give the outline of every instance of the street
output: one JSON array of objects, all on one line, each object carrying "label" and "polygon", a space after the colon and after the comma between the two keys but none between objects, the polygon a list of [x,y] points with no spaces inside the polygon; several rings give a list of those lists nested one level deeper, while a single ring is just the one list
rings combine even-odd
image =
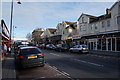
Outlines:
[{"label": "street", "polygon": [[120,59],[116,57],[108,56],[104,56],[89,54],[80,54],[76,53],[62,52],[58,52],[53,50],[49,50],[43,49],[42,51],[44,52],[45,56],[45,61],[46,63],[44,67],[37,67],[20,70],[17,70],[17,78],[48,78],[116,78],[120,77],[119,69],[119,65],[118,63]]}]

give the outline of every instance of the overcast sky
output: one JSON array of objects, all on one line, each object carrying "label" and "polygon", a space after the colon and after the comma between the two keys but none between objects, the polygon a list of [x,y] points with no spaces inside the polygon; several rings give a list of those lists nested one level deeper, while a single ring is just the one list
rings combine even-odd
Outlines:
[{"label": "overcast sky", "polygon": [[[14,33],[15,33],[15,37],[26,37],[27,33],[31,33],[34,29],[39,28],[56,28],[57,24],[63,21],[67,21],[76,22],[80,15],[83,13],[89,14],[95,16],[99,16],[105,14],[106,8],[111,8],[112,6],[115,2],[115,0],[111,0],[110,2],[105,1],[107,2],[102,1],[98,2],[100,0],[96,1],[94,0],[90,2],[89,2],[86,0],[84,1],[86,2],[81,1],[81,2],[77,0],[76,1],[70,0],[63,0],[67,2],[64,2],[59,0],[59,2],[57,2],[53,0],[50,1],[52,2],[46,2],[49,0],[47,0],[43,2],[37,0],[33,2],[33,0],[29,0],[32,2],[28,2],[28,0],[21,0],[21,3],[23,4],[18,4],[14,1],[14,5],[13,22],[13,26],[16,26]],[[5,22],[9,30],[10,22],[10,13],[11,3],[9,1],[5,2],[7,1],[2,2],[2,18]]]}]

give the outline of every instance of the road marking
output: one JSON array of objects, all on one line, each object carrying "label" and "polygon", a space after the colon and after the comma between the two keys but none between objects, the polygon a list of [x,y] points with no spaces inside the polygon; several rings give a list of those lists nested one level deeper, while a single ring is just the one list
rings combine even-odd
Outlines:
[{"label": "road marking", "polygon": [[57,69],[54,65],[53,68],[57,70]]},{"label": "road marking", "polygon": [[42,77],[40,78],[44,78],[46,77]]},{"label": "road marking", "polygon": [[62,72],[62,73],[69,76],[69,74],[63,71]]},{"label": "road marking", "polygon": [[52,55],[56,56],[60,56],[60,55],[53,53],[49,53]]},{"label": "road marking", "polygon": [[102,65],[90,62],[82,60],[76,59],[73,60],[84,63],[86,63],[97,66],[103,67],[105,65]]},{"label": "road marking", "polygon": [[53,67],[49,65],[49,67],[53,69],[59,73],[65,76],[70,79],[72,79],[69,75],[68,77],[69,74],[65,72],[63,74],[63,70],[62,72],[57,69],[56,70],[54,65]]}]

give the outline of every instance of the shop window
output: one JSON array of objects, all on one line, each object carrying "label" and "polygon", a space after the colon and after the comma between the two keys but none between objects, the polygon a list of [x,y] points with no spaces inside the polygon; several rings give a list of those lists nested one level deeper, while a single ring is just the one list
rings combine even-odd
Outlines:
[{"label": "shop window", "polygon": [[91,47],[89,46],[91,46],[89,41],[88,47],[90,51],[91,49]]},{"label": "shop window", "polygon": [[102,39],[102,50],[106,50],[106,39]]},{"label": "shop window", "polygon": [[94,50],[97,50],[97,46],[96,42],[93,42],[94,46]]},{"label": "shop window", "polygon": [[98,39],[97,46],[98,50],[101,50],[101,39]]},{"label": "shop window", "polygon": [[111,39],[108,39],[108,50],[111,50]]},{"label": "shop window", "polygon": [[120,38],[116,38],[117,46],[117,51],[120,51]]},{"label": "shop window", "polygon": [[112,38],[112,50],[115,51],[115,38]]},{"label": "shop window", "polygon": [[91,50],[93,50],[93,42],[91,42]]}]

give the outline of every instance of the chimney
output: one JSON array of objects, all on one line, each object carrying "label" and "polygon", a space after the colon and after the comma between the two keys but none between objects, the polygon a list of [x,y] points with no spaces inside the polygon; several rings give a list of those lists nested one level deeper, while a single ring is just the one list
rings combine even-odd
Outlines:
[{"label": "chimney", "polygon": [[109,10],[107,7],[106,12],[107,15],[111,13],[110,8]]}]

